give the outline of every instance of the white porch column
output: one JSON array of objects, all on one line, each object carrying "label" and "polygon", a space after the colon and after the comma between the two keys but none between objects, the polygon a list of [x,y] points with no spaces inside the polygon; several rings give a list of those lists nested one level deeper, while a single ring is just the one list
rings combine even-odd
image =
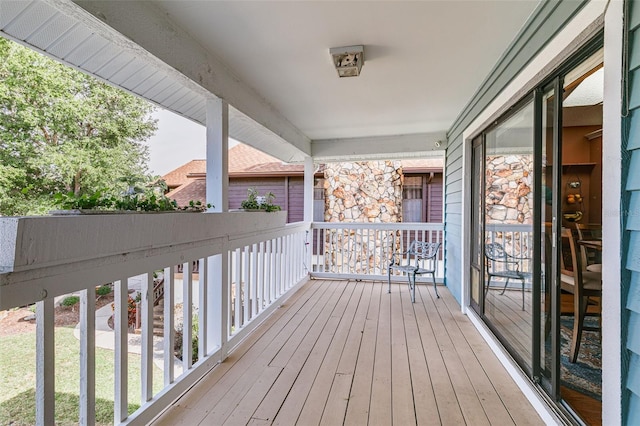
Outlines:
[{"label": "white porch column", "polygon": [[[304,206],[304,214],[303,219],[309,226],[313,222],[314,204],[314,172],[315,166],[312,157],[305,157],[304,166],[304,198],[303,202]],[[312,265],[313,245],[313,229],[308,229],[306,236],[306,250],[304,256],[305,257],[304,262],[305,265]]]},{"label": "white porch column", "polygon": [[306,157],[304,163],[304,218],[303,218],[305,222],[313,222],[313,213],[314,209],[313,205],[314,197],[314,165],[312,157]]},{"label": "white porch column", "polygon": [[206,153],[207,160],[206,169],[206,201],[214,206],[210,211],[219,212],[228,212],[228,105],[223,99],[208,99],[206,107],[206,136],[207,140]]},{"label": "white porch column", "polygon": [[[214,206],[208,211],[213,212],[228,212],[228,105],[223,99],[207,99],[206,110],[206,131],[207,145],[206,154],[207,158],[206,171],[206,201]],[[208,289],[207,293],[207,333],[205,353],[210,354],[220,347],[220,360],[226,357],[225,349],[228,333],[228,304],[227,253],[223,253],[208,259],[208,265],[206,277]]]}]

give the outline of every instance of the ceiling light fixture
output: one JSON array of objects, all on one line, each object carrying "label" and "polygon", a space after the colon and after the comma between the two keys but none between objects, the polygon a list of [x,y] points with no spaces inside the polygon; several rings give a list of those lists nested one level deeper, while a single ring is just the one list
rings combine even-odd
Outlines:
[{"label": "ceiling light fixture", "polygon": [[350,77],[359,76],[364,60],[364,46],[360,45],[353,46],[330,48],[330,52],[336,69],[338,73],[339,77]]}]

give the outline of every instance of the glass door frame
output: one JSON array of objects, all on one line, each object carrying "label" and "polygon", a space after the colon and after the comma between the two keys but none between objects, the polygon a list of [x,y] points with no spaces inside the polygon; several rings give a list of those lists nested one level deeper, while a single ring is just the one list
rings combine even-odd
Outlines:
[{"label": "glass door frame", "polygon": [[533,295],[539,300],[534,301],[534,319],[533,323],[539,326],[533,330],[533,380],[544,388],[547,393],[556,401],[560,400],[561,367],[560,352],[561,341],[560,328],[561,295],[560,274],[560,236],[559,227],[561,223],[562,207],[561,202],[562,180],[562,102],[563,80],[558,74],[550,83],[535,90],[536,103],[534,161],[534,179],[535,191],[542,192],[543,149],[543,109],[544,93],[553,92],[553,105],[551,155],[554,163],[551,182],[552,205],[551,222],[551,236],[546,236],[542,234],[543,219],[541,214],[543,206],[542,199],[545,194],[539,193],[534,198],[534,259],[542,259],[542,239],[549,237],[551,244],[551,252],[549,258],[551,265],[549,278],[545,277],[545,284],[549,290],[550,300],[550,307],[549,314],[551,318],[551,362],[550,379],[543,374],[542,363],[540,356],[540,345],[544,344],[543,330],[540,326],[542,314],[541,308],[542,296],[542,274],[541,262],[535,262],[534,267],[534,282],[539,286]]},{"label": "glass door frame", "polygon": [[[473,270],[476,270],[478,280],[477,285],[480,296],[478,301],[474,300],[473,288],[473,284],[470,282],[468,300],[470,301],[470,305],[482,318],[484,315],[484,302],[485,296],[484,281],[485,277],[484,258],[484,245],[480,244],[475,254],[473,242],[470,245],[470,256],[469,269],[471,282],[474,278]],[[486,140],[484,132],[472,139],[471,146],[471,152],[472,176],[480,176],[476,181],[477,185],[477,189],[481,192],[485,185],[484,171],[478,174],[474,173],[477,154],[484,160],[485,156],[485,146]],[[472,206],[477,201],[479,205],[472,208],[471,219],[471,234],[476,229],[480,235],[484,235],[485,229],[483,218],[476,217],[477,211],[484,212],[485,206],[485,198],[482,194],[475,193],[474,189],[476,186],[472,181],[471,187]],[[475,255],[477,261],[474,261],[474,253]],[[478,148],[480,152],[475,152]],[[474,199],[477,195],[478,199]]]}]

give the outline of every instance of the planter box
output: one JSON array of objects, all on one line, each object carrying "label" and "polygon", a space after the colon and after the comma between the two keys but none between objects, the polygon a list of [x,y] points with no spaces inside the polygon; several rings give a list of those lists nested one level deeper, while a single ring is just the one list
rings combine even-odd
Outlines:
[{"label": "planter box", "polygon": [[53,216],[67,216],[90,215],[104,215],[139,214],[154,214],[177,213],[204,213],[199,211],[183,210],[154,211],[144,211],[122,210],[104,210],[82,209],[67,209],[63,210],[52,210],[48,213]]},{"label": "planter box", "polygon": [[153,212],[149,214],[107,214],[64,216],[0,217],[0,274],[54,266],[117,255],[129,255],[136,252],[188,244],[192,245],[223,237],[240,238],[284,227],[286,220],[286,212],[256,213],[243,212],[186,214]]}]

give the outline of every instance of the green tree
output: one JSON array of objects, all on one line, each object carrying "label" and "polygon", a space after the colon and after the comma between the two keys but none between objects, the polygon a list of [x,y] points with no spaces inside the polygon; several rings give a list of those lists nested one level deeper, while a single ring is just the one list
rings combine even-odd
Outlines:
[{"label": "green tree", "polygon": [[53,194],[72,191],[77,195],[107,189],[115,191],[124,190],[132,178],[141,180],[147,177],[148,148],[144,143],[157,129],[156,121],[151,118],[153,106],[145,101],[15,43],[0,37],[0,215],[18,215],[41,214],[53,208]]}]

